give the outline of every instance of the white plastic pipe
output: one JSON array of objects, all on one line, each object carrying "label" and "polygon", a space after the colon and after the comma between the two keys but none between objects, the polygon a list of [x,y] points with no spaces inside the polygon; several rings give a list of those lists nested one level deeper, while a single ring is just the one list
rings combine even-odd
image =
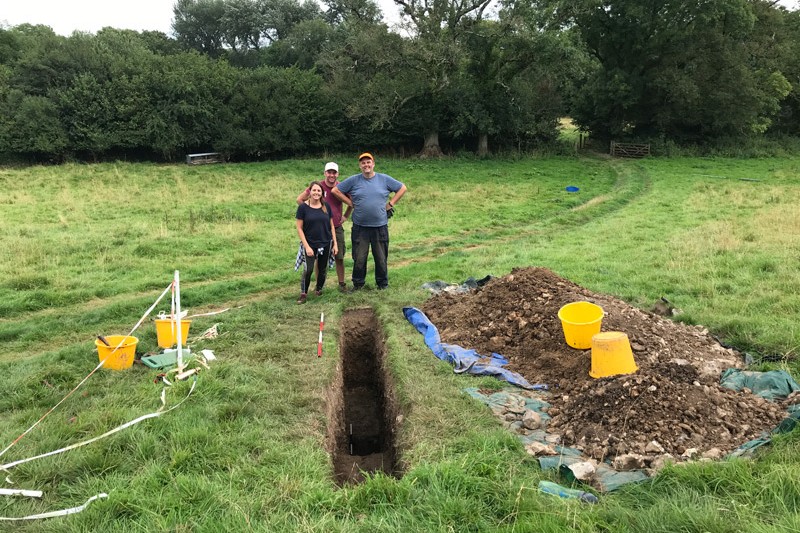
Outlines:
[{"label": "white plastic pipe", "polygon": [[37,498],[41,498],[44,492],[36,490],[16,489],[12,489],[0,488],[0,495],[13,496],[21,496]]},{"label": "white plastic pipe", "polygon": [[176,325],[177,343],[177,363],[179,371],[183,368],[182,353],[182,324],[181,315],[180,292],[179,271],[176,269],[174,279],[175,287],[176,311],[173,317]]}]

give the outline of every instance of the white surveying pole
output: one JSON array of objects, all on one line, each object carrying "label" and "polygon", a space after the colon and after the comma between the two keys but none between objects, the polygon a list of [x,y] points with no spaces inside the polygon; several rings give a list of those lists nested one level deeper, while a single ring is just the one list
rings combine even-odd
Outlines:
[{"label": "white surveying pole", "polygon": [[179,271],[175,269],[174,280],[175,288],[176,310],[175,314],[173,318],[175,321],[175,328],[177,339],[177,363],[179,371],[183,369],[182,352],[182,324],[181,315],[180,292]]}]

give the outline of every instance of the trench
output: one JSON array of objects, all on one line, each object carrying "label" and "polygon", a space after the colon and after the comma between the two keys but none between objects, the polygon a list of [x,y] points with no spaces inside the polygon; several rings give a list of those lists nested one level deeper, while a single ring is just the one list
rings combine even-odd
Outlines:
[{"label": "trench", "polygon": [[387,369],[385,338],[381,324],[372,308],[359,308],[345,311],[340,322],[339,361],[333,382],[328,392],[328,434],[327,443],[332,461],[335,480],[338,485],[363,483],[366,475],[382,472],[393,477],[400,477],[397,461],[398,453],[396,441],[398,417],[398,411],[392,378]]}]

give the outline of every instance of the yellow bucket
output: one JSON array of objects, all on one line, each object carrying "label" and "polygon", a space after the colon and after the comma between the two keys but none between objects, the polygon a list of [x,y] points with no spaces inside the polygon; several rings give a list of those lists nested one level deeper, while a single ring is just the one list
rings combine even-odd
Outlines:
[{"label": "yellow bucket", "polygon": [[[177,329],[177,325],[170,319],[155,319],[158,346],[162,348],[171,348],[176,345]],[[182,346],[186,344],[190,325],[192,321],[184,318],[181,322],[181,332]]]},{"label": "yellow bucket", "polygon": [[592,338],[591,364],[590,377],[599,378],[636,372],[638,368],[635,363],[627,334],[620,332],[613,331],[595,334]]},{"label": "yellow bucket", "polygon": [[[104,362],[103,367],[108,369],[117,370],[122,370],[130,368],[132,366],[138,341],[137,337],[121,335],[109,335],[104,337],[110,346],[108,346],[98,339],[94,341],[98,351],[99,360]],[[122,341],[122,345],[115,351],[115,349]]]},{"label": "yellow bucket", "polygon": [[592,345],[592,336],[600,332],[602,319],[604,315],[603,309],[598,305],[585,301],[579,301],[567,304],[560,308],[558,312],[558,316],[561,321],[566,343],[570,346],[577,349],[589,349]]}]

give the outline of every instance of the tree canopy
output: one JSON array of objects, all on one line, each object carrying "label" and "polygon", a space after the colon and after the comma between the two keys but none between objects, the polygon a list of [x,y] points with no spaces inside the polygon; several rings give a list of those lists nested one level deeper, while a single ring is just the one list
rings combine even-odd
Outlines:
[{"label": "tree canopy", "polygon": [[96,34],[77,32],[66,38],[46,26],[25,24],[0,30],[0,149],[6,157],[45,161],[134,157],[175,160],[188,151],[223,151],[231,158],[249,159],[362,148],[413,151],[432,157],[446,150],[473,150],[482,155],[498,149],[533,149],[556,139],[558,118],[570,114],[582,129],[598,139],[655,139],[710,143],[733,136],[800,133],[800,14],[764,0],[502,0],[498,6],[486,0],[394,0],[401,23],[390,29],[374,0],[327,0],[321,5],[312,0],[175,0],[172,35],[105,28]]}]

